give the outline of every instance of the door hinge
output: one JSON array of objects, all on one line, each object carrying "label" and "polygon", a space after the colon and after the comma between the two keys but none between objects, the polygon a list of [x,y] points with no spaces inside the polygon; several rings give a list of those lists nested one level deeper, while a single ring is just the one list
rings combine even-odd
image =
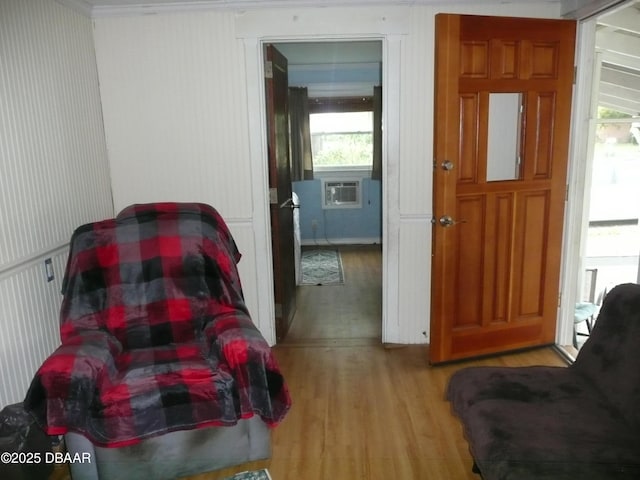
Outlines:
[{"label": "door hinge", "polygon": [[272,61],[266,61],[265,64],[265,78],[268,79],[272,79],[273,77],[273,65]]},{"label": "door hinge", "polygon": [[269,203],[273,205],[274,204],[278,205],[278,195],[277,188],[273,187],[274,188],[269,188]]},{"label": "door hinge", "polygon": [[565,193],[565,202],[568,202],[569,200],[569,186],[567,183]]},{"label": "door hinge", "polygon": [[573,83],[575,85],[577,81],[577,66],[574,66]]}]

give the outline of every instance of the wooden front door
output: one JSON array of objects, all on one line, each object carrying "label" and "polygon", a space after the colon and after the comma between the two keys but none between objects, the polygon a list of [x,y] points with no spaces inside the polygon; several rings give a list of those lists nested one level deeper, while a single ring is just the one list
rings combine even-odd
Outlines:
[{"label": "wooden front door", "polygon": [[296,292],[292,188],[290,165],[288,109],[288,82],[287,59],[272,44],[265,47],[265,84],[268,138],[268,151],[271,225],[274,280],[275,315],[276,337],[278,341],[284,338],[288,330],[296,309]]},{"label": "wooden front door", "polygon": [[575,21],[440,14],[436,16],[436,50],[434,160],[434,214],[430,362],[435,363],[554,343],[555,338],[558,297],[574,62]]}]

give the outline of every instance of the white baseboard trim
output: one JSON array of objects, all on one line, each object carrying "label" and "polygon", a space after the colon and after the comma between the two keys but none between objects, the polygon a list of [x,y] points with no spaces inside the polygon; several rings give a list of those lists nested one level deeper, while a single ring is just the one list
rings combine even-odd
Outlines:
[{"label": "white baseboard trim", "polygon": [[327,239],[323,238],[315,239],[301,239],[301,246],[326,245],[342,245],[381,244],[383,240],[379,237],[374,237],[372,238],[340,238],[332,239],[334,238]]}]

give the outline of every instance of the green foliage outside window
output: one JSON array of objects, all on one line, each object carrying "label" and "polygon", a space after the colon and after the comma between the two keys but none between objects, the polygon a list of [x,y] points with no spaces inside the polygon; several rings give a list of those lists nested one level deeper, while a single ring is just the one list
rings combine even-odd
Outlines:
[{"label": "green foliage outside window", "polygon": [[631,115],[626,114],[618,111],[609,109],[602,107],[598,107],[598,119],[616,119],[631,118]]},{"label": "green foliage outside window", "polygon": [[373,141],[371,132],[360,132],[356,133],[318,133],[312,135],[313,153],[313,161],[315,166],[371,166],[373,153]]}]

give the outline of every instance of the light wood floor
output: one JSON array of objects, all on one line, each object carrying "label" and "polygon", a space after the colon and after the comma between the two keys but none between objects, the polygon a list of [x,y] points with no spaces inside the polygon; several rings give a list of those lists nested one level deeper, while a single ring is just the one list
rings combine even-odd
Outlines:
[{"label": "light wood floor", "polygon": [[[217,480],[247,469],[268,468],[273,480],[481,480],[471,472],[472,461],[460,425],[444,398],[444,391],[449,378],[454,371],[469,365],[564,365],[564,361],[550,348],[485,359],[433,367],[427,363],[427,346],[411,346],[387,348],[380,343],[380,306],[373,306],[380,294],[379,280],[374,280],[373,270],[355,272],[348,266],[369,264],[364,255],[361,260],[344,253],[346,284],[341,287],[307,287],[300,293],[310,298],[302,302],[288,338],[273,349],[293,396],[293,406],[287,417],[272,433],[272,459],[211,473],[191,477],[187,480]],[[376,284],[377,294],[364,291],[369,283]],[[362,280],[362,294],[357,293],[356,279]],[[349,298],[349,305],[339,302],[344,298]],[[69,477],[57,476],[56,480]]]},{"label": "light wood floor", "polygon": [[297,309],[289,333],[281,344],[288,345],[340,344],[380,344],[382,328],[382,251],[380,245],[344,246],[339,248],[345,279],[344,283],[339,285],[302,285],[297,288]]}]

